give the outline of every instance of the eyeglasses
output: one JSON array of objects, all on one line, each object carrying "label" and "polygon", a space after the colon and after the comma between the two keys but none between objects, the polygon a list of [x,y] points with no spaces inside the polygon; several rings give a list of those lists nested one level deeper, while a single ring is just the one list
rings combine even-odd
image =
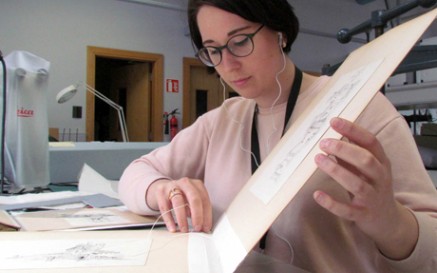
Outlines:
[{"label": "eyeglasses", "polygon": [[202,48],[197,52],[196,56],[206,65],[210,67],[214,67],[220,64],[222,60],[222,50],[226,48],[233,56],[240,57],[245,57],[249,55],[253,52],[254,48],[253,38],[265,25],[261,25],[254,33],[248,34],[239,34],[234,36],[230,38],[224,46],[217,47],[213,46],[207,46]]}]

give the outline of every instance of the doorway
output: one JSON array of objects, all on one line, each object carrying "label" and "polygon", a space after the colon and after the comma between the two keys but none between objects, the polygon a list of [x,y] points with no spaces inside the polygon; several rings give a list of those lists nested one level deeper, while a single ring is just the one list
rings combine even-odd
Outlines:
[{"label": "doorway", "polygon": [[[136,142],[163,141],[162,123],[163,103],[163,55],[95,47],[88,46],[87,51],[87,84],[95,88],[116,103],[122,106],[126,117],[127,129],[130,141]],[[118,119],[117,112],[104,102],[96,98],[92,94],[87,92],[86,103],[86,125],[87,141],[121,141],[121,131]]]},{"label": "doorway", "polygon": [[234,96],[238,96],[238,94],[234,91],[225,83],[226,89],[225,94],[223,94],[223,86],[217,73],[211,71],[196,58],[183,58],[183,75],[184,73],[183,82],[184,89],[183,100],[183,127],[187,127],[193,123],[199,116],[221,105],[225,99]]}]

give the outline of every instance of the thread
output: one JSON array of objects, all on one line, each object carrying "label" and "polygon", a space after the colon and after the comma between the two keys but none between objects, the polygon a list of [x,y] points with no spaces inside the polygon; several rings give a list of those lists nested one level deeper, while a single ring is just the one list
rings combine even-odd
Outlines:
[{"label": "thread", "polygon": [[[152,225],[149,231],[147,236],[147,240],[151,242],[152,240],[152,233],[158,223],[163,217],[163,215],[170,213],[179,208],[182,208],[190,206],[188,205],[190,204],[186,203],[180,206],[174,207],[167,211],[161,213],[159,216]],[[170,243],[170,241],[166,244],[165,244],[158,248],[154,249],[151,248],[150,251],[151,253],[153,250],[157,250],[165,246]],[[181,236],[176,236],[176,238],[185,236],[188,234],[184,233],[181,233]]]},{"label": "thread", "polygon": [[286,65],[286,59],[285,54],[281,46],[280,45],[281,55],[282,53],[283,66],[280,71],[276,72],[275,79],[278,86],[278,91],[279,89],[278,95],[271,106],[270,111],[270,113],[271,121],[273,125],[273,130],[271,134],[269,136],[267,140],[266,147],[267,154],[269,154],[271,150],[270,144],[271,138],[278,130],[275,121],[273,117],[273,109],[276,104],[280,98],[282,94],[283,90],[282,91],[282,86],[279,80],[279,75],[283,73],[285,71]]},{"label": "thread", "polygon": [[283,236],[279,234],[276,230],[272,229],[271,229],[276,236],[287,244],[289,248],[290,252],[290,260],[289,262],[291,265],[294,259],[294,249],[290,242]]},{"label": "thread", "polygon": [[[152,225],[148,233],[147,237],[147,241],[152,242],[152,233],[156,226],[165,214],[171,213],[180,208],[189,207],[189,203],[185,203],[185,204],[175,207],[171,208],[171,209],[160,214],[159,216]],[[188,233],[181,233],[178,235],[174,236],[174,238],[161,245],[157,247],[150,247],[149,253],[150,252],[151,252],[159,250],[163,248],[180,238],[185,238],[183,237],[190,236],[188,235],[194,231],[191,228]],[[211,240],[212,238],[210,235],[202,232],[196,232],[196,236],[200,236]]]},{"label": "thread", "polygon": [[[279,80],[279,75],[285,71],[286,65],[286,59],[285,54],[281,46],[280,47],[282,58],[283,64],[281,69],[275,74],[275,80],[278,86],[278,94],[270,107],[270,111],[271,121],[273,125],[273,129],[272,133],[268,137],[266,147],[267,154],[269,154],[271,150],[270,144],[272,136],[279,130],[276,125],[274,121],[273,113],[273,109],[276,104],[280,98],[282,94],[282,86]],[[245,127],[242,123],[234,118],[229,112],[225,103],[226,97],[226,86],[224,83],[222,78],[220,76],[220,82],[223,88],[223,103],[222,105],[228,115],[230,119],[240,127],[239,146],[242,151],[251,154],[258,168],[260,165],[255,155],[251,150],[244,148],[242,143],[243,137],[242,132]],[[240,98],[243,99],[245,98]]]},{"label": "thread", "polygon": [[[251,155],[254,159],[257,166],[259,167],[260,164],[257,159],[254,153],[250,150],[243,147],[243,136],[242,131],[243,131],[245,127],[244,124],[239,121],[232,116],[229,111],[225,103],[224,101],[223,103],[222,105],[225,110],[225,111],[232,122],[236,123],[239,127],[240,132],[239,137],[239,148],[244,152],[251,154]],[[222,79],[223,78],[220,78],[220,82],[223,88],[223,94],[224,100],[225,102],[226,98],[226,87]],[[244,100],[244,98],[240,98],[238,99]]]},{"label": "thread", "polygon": [[[165,214],[170,213],[179,208],[189,207],[188,203],[183,204],[183,205],[171,208],[171,209],[160,214],[151,227],[148,233],[147,237],[147,241],[151,242],[151,246],[149,252],[149,253],[155,251],[162,249],[176,240],[180,238],[183,238],[190,235],[190,233],[182,233],[176,236],[172,239],[161,245],[157,247],[153,247],[152,238],[152,233],[154,229],[161,219]],[[247,269],[258,266],[264,265],[264,266],[273,264],[277,263],[273,259],[266,261],[260,262],[257,258],[256,263],[246,264],[242,262],[243,268]],[[278,233],[277,231],[273,230],[274,234],[279,238],[285,242],[286,242],[290,250],[291,256],[290,263],[291,265],[294,258],[294,250],[290,242]],[[206,234],[202,232],[196,232],[196,236],[199,236],[209,240],[213,240],[213,238],[210,234]],[[266,255],[261,252],[260,251],[260,255],[264,255],[268,257],[270,256]]]}]

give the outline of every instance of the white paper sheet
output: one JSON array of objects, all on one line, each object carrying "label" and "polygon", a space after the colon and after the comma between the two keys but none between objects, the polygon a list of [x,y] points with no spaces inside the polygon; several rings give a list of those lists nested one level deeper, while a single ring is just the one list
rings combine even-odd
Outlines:
[{"label": "white paper sheet", "polygon": [[382,60],[374,62],[342,76],[336,84],[329,90],[327,94],[319,103],[307,119],[309,122],[302,123],[300,128],[296,130],[296,135],[288,140],[284,147],[288,147],[278,152],[270,168],[265,171],[257,182],[251,187],[250,191],[265,204],[268,204],[307,155],[329,127],[329,122],[331,118],[339,115],[368,80],[382,62]]},{"label": "white paper sheet", "polygon": [[100,225],[116,225],[120,223],[128,222],[128,220],[120,216],[115,214],[109,210],[82,210],[74,213],[68,214],[61,214],[60,217],[65,220],[73,227],[86,227]]},{"label": "white paper sheet", "polygon": [[123,239],[57,240],[28,240],[2,241],[0,251],[0,269],[15,269],[62,268],[119,266],[136,266],[145,265],[150,247],[150,240],[139,239]]},{"label": "white paper sheet", "polygon": [[118,181],[109,180],[104,177],[85,163],[80,174],[78,187],[80,192],[96,193],[100,193],[104,194],[113,198],[119,199],[117,189]]},{"label": "white paper sheet", "polygon": [[223,273],[231,273],[235,271],[238,266],[244,259],[248,253],[242,244],[240,239],[233,229],[226,215],[224,215],[221,220],[217,225],[214,230],[213,237],[215,245],[220,256],[220,262],[223,269]]},{"label": "white paper sheet", "polygon": [[218,223],[212,234],[192,233],[189,234],[188,255],[189,273],[231,273],[235,271],[240,263],[244,260],[248,253],[245,249],[236,233],[233,229],[225,214]]},{"label": "white paper sheet", "polygon": [[211,234],[195,233],[189,233],[188,250],[188,259],[189,273],[223,273],[219,258],[220,258],[216,248]]},{"label": "white paper sheet", "polygon": [[79,192],[73,191],[62,191],[60,192],[52,192],[33,194],[28,194],[9,196],[0,196],[0,205],[11,205],[27,203],[34,202],[39,202],[55,200],[72,198],[82,196],[86,196],[90,194],[88,193]]}]

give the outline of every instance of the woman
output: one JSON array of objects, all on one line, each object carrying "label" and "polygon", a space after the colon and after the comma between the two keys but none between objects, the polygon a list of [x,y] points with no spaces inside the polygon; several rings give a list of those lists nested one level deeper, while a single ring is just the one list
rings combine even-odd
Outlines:
[{"label": "woman", "polygon": [[[285,129],[301,115],[327,81],[328,77],[314,77],[300,72],[287,55],[298,33],[298,20],[287,0],[189,0],[188,15],[192,40],[198,51],[197,56],[208,66],[214,68],[221,78],[242,96],[226,100],[222,106],[203,115],[191,126],[181,131],[170,144],[136,160],[126,169],[120,181],[119,189],[121,198],[130,209],[138,214],[153,215],[161,213],[169,231],[188,232],[188,217],[195,231],[210,231],[215,221],[224,211],[258,166],[280,139]],[[354,124],[338,118],[331,120],[331,127],[344,136],[343,140],[325,139],[319,144],[323,153],[314,157],[318,169],[305,186],[275,221],[263,242],[264,253],[312,272],[415,272],[437,272],[437,193],[425,170],[406,122],[382,94],[377,94]],[[174,209],[175,218],[167,211]]]}]

